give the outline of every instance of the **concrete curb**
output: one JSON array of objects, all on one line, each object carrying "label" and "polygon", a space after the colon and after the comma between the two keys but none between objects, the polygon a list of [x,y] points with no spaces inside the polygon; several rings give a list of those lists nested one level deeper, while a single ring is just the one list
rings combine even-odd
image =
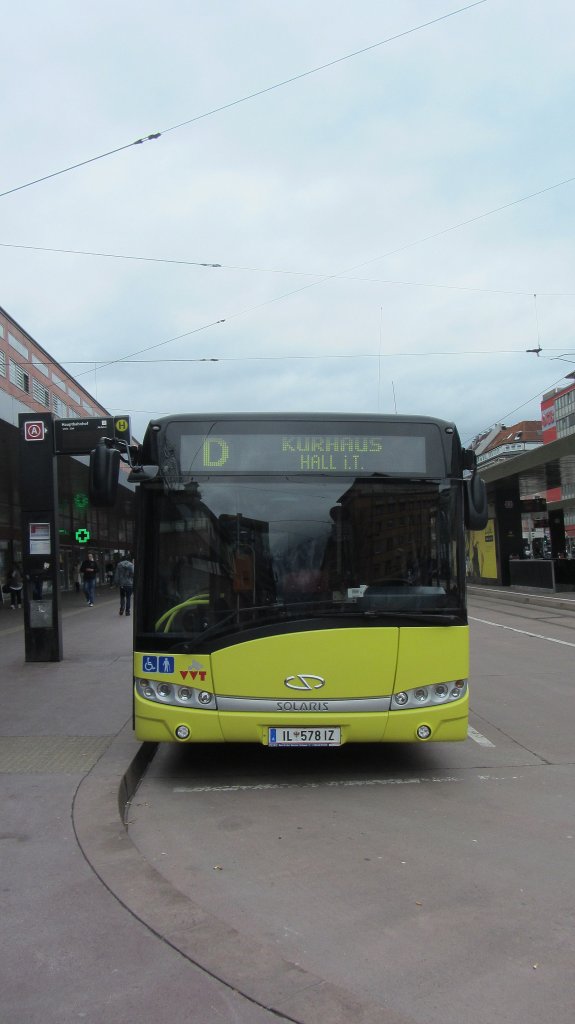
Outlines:
[{"label": "concrete curb", "polygon": [[575,611],[575,593],[572,598],[559,596],[555,592],[550,591],[546,593],[522,591],[516,591],[509,588],[501,589],[493,587],[477,585],[468,585],[467,589],[470,596],[484,595],[505,602],[514,602],[539,606],[547,608]]},{"label": "concrete curb", "polygon": [[72,817],[77,840],[86,859],[103,884],[128,911],[163,941],[209,975],[260,1007],[296,1024],[316,1024],[320,1020],[328,1020],[333,1024],[407,1024],[406,1018],[375,1004],[364,1002],[355,995],[330,983],[281,957],[276,951],[241,933],[190,900],[174,887],[147,861],[130,840],[124,821],[128,820],[131,800],[157,748],[155,744],[138,745],[132,736],[131,723],[125,726],[93,769],[80,784],[75,797]]}]

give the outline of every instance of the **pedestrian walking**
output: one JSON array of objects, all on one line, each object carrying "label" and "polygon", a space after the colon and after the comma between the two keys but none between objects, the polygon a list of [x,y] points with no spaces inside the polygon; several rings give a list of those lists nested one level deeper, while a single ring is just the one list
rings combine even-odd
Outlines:
[{"label": "pedestrian walking", "polygon": [[22,607],[22,596],[23,582],[21,573],[17,565],[14,565],[7,575],[7,584],[11,600],[11,610],[15,610]]},{"label": "pedestrian walking", "polygon": [[88,606],[92,608],[94,604],[96,580],[98,572],[98,569],[92,553],[88,553],[87,557],[82,563],[80,567],[80,571],[83,581],[83,589]]},{"label": "pedestrian walking", "polygon": [[114,575],[114,584],[119,587],[120,597],[120,604],[119,615],[123,615],[130,616],[131,601],[134,581],[134,566],[133,561],[129,553],[117,564]]}]

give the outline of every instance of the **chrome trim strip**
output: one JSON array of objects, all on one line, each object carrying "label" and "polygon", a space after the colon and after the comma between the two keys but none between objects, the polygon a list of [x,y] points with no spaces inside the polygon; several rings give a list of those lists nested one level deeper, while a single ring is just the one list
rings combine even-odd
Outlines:
[{"label": "chrome trim strip", "polygon": [[313,697],[309,699],[291,698],[279,698],[275,700],[255,698],[248,698],[217,695],[218,711],[269,713],[317,713],[334,715],[340,713],[385,712],[390,711],[391,696],[345,700],[324,700]]}]

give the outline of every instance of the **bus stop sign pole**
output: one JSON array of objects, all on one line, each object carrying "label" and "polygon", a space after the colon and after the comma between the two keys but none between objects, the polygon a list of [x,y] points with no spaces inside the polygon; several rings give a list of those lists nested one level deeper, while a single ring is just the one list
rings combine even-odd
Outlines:
[{"label": "bus stop sign pole", "polygon": [[23,597],[25,637],[25,661],[30,662],[62,661],[62,639],[59,590],[59,546],[57,464],[54,437],[54,419],[51,413],[20,413],[19,418],[19,464],[22,541],[22,574],[24,578]]}]

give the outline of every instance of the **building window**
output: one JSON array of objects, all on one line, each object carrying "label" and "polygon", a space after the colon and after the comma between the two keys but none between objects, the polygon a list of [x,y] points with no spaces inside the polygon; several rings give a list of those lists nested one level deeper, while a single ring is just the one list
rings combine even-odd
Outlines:
[{"label": "building window", "polygon": [[42,373],[49,378],[49,372],[48,365],[40,360],[32,353],[31,360],[33,365]]},{"label": "building window", "polygon": [[72,399],[72,400],[78,404],[80,404],[80,396],[69,386],[68,385],[67,390],[69,395]]},{"label": "building window", "polygon": [[65,390],[65,383],[63,379],[59,378],[59,377],[53,370],[51,375],[53,382],[63,390]]},{"label": "building window", "polygon": [[67,418],[67,408],[64,402],[60,398],[53,394],[52,397],[52,410],[55,416],[59,418]]},{"label": "building window", "polygon": [[6,356],[3,350],[0,350],[0,375],[6,377]]},{"label": "building window", "polygon": [[45,386],[35,379],[32,379],[32,394],[34,399],[39,403],[48,408],[50,405],[50,395],[48,390]]},{"label": "building window", "polygon": [[12,347],[28,360],[29,352],[26,346],[15,337],[12,333],[8,332],[8,340],[11,347]]},{"label": "building window", "polygon": [[29,375],[24,371],[20,365],[10,360],[9,369],[9,378],[12,384],[24,392],[29,393],[30,387]]}]

